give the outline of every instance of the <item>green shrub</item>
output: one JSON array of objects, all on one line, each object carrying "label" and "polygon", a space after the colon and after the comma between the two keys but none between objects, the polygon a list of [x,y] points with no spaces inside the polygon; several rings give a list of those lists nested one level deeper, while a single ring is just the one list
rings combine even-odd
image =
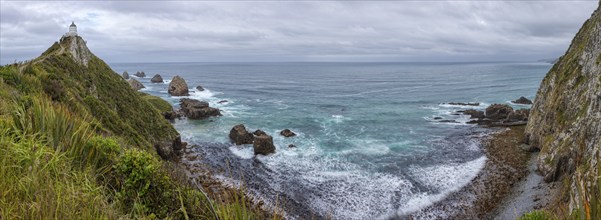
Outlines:
[{"label": "green shrub", "polygon": [[153,107],[157,109],[157,111],[161,113],[164,112],[169,112],[173,111],[173,106],[168,102],[159,97],[154,96],[150,95],[145,95],[141,97],[143,99],[150,103]]},{"label": "green shrub", "polygon": [[167,174],[163,171],[161,162],[154,156],[144,151],[134,149],[126,150],[114,167],[118,177],[118,184],[119,190],[116,197],[126,211],[137,216],[151,215],[155,215],[163,219],[180,208],[176,193],[175,187]]},{"label": "green shrub", "polygon": [[518,219],[520,220],[546,220],[553,219],[550,214],[542,210],[536,210],[525,214]]}]

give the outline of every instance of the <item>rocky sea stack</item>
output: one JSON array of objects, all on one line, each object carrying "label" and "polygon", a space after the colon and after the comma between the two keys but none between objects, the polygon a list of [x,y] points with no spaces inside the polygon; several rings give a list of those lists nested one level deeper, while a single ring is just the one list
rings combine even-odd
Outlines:
[{"label": "rocky sea stack", "polygon": [[174,76],[168,87],[168,93],[173,96],[187,96],[189,95],[189,91],[188,86],[184,79],[183,78],[179,76]]},{"label": "rocky sea stack", "polygon": [[162,77],[160,76],[162,75],[157,74],[155,75],[151,78],[151,82],[154,83],[162,83],[164,82]]}]

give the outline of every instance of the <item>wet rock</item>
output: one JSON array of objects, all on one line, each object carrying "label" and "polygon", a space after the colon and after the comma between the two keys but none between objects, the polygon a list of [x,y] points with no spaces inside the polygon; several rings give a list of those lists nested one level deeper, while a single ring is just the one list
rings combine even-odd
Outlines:
[{"label": "wet rock", "polygon": [[188,96],[189,94],[188,86],[187,85],[184,79],[179,76],[175,76],[170,83],[168,89],[168,93],[173,96]]},{"label": "wet rock", "polygon": [[289,143],[288,148],[296,148],[296,145],[292,144],[290,144]]},{"label": "wet rock", "polygon": [[450,103],[445,103],[451,105],[467,106],[478,106],[481,104],[477,102],[473,103],[467,102],[469,103],[459,102],[448,102]]},{"label": "wet rock", "polygon": [[187,143],[181,141],[181,137],[177,135],[177,137],[170,141],[160,141],[154,144],[155,149],[161,158],[165,160],[169,160],[173,161],[177,160],[182,153],[182,150],[186,147]]},{"label": "wet rock", "polygon": [[509,114],[506,119],[505,122],[511,122],[526,121],[528,120],[529,110],[527,109],[519,109],[521,110],[517,110],[510,113]]},{"label": "wet rock", "polygon": [[273,140],[272,136],[265,134],[259,136],[255,136],[254,139],[253,148],[255,155],[259,154],[263,155],[267,155],[273,153],[275,153],[275,147],[273,144]]},{"label": "wet rock", "polygon": [[460,123],[455,120],[441,120],[438,122],[451,123]]},{"label": "wet rock", "polygon": [[463,111],[463,114],[468,115],[470,115],[472,119],[477,118],[485,118],[485,115],[483,111],[476,110],[472,109],[467,110]]},{"label": "wet rock", "polygon": [[292,137],[297,135],[295,133],[288,129],[285,129],[281,131],[280,134],[281,135],[285,137]]},{"label": "wet rock", "polygon": [[205,90],[202,86],[198,86],[195,88],[199,91],[204,91]]},{"label": "wet rock", "polygon": [[146,77],[145,73],[143,71],[141,72],[136,72],[134,75],[137,77]]},{"label": "wet rock", "polygon": [[124,71],[122,75],[123,78],[127,80],[128,79],[130,78],[128,72],[126,71]]},{"label": "wet rock", "polygon": [[240,124],[235,126],[230,130],[229,137],[236,145],[249,144],[253,143],[254,138],[252,134],[248,132],[243,124]]},{"label": "wet rock", "polygon": [[139,90],[146,87],[141,83],[135,79],[131,78],[133,79],[129,79],[128,82],[131,87],[136,90]]},{"label": "wet rock", "polygon": [[512,101],[513,103],[518,104],[529,104],[527,105],[533,104],[532,101],[522,96],[519,99]]},{"label": "wet rock", "polygon": [[158,74],[156,74],[156,76],[155,74],[151,80],[152,83],[162,83],[164,82],[162,77]]},{"label": "wet rock", "polygon": [[493,120],[497,120],[497,121],[506,119],[511,112],[513,112],[513,108],[508,105],[502,104],[493,104],[486,108],[485,114],[486,118]]},{"label": "wet rock", "polygon": [[441,117],[434,117],[433,119],[435,120],[439,120],[443,118]]},{"label": "wet rock", "polygon": [[208,102],[193,99],[185,98],[180,99],[180,106],[184,116],[188,117],[190,119],[202,119],[207,118],[213,116],[221,116],[220,110],[216,108],[209,107]]},{"label": "wet rock", "polygon": [[254,135],[259,136],[263,135],[267,135],[264,131],[257,129],[257,130],[253,132]]},{"label": "wet rock", "polygon": [[222,100],[217,103],[221,104],[226,103],[229,101],[225,100]]}]

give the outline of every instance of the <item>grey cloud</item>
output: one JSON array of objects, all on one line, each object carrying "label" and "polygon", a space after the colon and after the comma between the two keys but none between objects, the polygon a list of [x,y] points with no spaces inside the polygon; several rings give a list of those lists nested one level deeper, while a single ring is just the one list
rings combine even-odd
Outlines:
[{"label": "grey cloud", "polygon": [[171,1],[125,1],[11,2],[1,1],[0,64],[36,57],[63,34],[72,19],[78,24],[79,32],[88,42],[88,46],[98,55],[110,62],[212,61],[438,61],[503,60],[552,58],[561,55],[580,26],[597,6],[597,1],[513,1],[509,2],[491,1],[361,2],[216,2],[194,1],[175,2]]}]

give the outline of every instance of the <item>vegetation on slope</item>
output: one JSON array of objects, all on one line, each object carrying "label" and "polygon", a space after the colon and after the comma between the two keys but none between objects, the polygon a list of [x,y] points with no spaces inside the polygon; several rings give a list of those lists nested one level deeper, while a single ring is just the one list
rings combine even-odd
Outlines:
[{"label": "vegetation on slope", "polygon": [[[544,176],[546,181],[562,181],[563,194],[560,202],[553,207],[549,207],[551,212],[561,219],[601,219],[601,119],[599,115],[601,104],[600,94],[601,86],[601,15],[600,6],[583,25],[572,41],[567,51],[551,69],[542,82],[532,108],[526,132],[529,143],[540,149],[538,160],[538,169]],[[528,216],[538,216],[532,213]]]},{"label": "vegetation on slope", "polygon": [[[0,219],[13,219],[17,218],[36,219],[45,218],[68,219],[75,218],[88,219],[150,218],[195,219],[254,219],[266,217],[257,208],[253,208],[243,194],[235,191],[228,191],[224,199],[212,200],[190,183],[168,162],[160,160],[152,147],[156,142],[169,141],[178,137],[178,132],[158,113],[172,106],[158,98],[136,92],[101,60],[90,53],[90,59],[85,65],[75,59],[73,54],[68,52],[74,40],[86,44],[80,37],[71,37],[57,42],[39,57],[29,62],[0,67]],[[209,196],[213,198],[223,197],[219,195]]]}]

